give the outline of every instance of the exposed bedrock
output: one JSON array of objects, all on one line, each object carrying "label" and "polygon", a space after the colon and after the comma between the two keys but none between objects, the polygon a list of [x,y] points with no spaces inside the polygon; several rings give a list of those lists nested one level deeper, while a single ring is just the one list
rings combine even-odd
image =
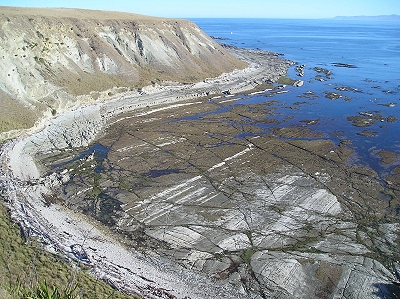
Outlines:
[{"label": "exposed bedrock", "polygon": [[[228,285],[250,298],[370,298],[391,297],[397,289],[392,282],[398,279],[392,271],[397,267],[397,237],[398,223],[385,218],[385,203],[378,197],[383,190],[378,177],[370,170],[345,164],[352,152],[327,140],[301,141],[284,141],[269,135],[257,135],[257,129],[249,124],[245,114],[255,120],[269,112],[268,104],[241,106],[221,115],[204,115],[200,120],[175,121],[181,117],[214,109],[216,104],[207,101],[189,102],[140,109],[109,119],[105,135],[96,140],[108,150],[106,158],[96,157],[95,152],[50,172],[42,180],[67,206],[92,217],[119,232],[128,248],[154,254],[175,264]],[[39,157],[47,163],[45,169],[69,159],[75,155],[55,152],[47,156],[39,151]],[[243,131],[255,133],[253,137],[238,138]],[[218,105],[224,105],[223,98]]]},{"label": "exposed bedrock", "polygon": [[[171,82],[192,83],[238,69],[243,69],[247,64],[234,57],[193,23],[187,20],[165,19],[125,13],[67,9],[41,9],[0,7],[0,83],[1,109],[10,113],[0,117],[0,133],[16,129],[30,128],[39,118],[53,114],[124,91],[131,91],[150,84],[167,84]],[[19,133],[3,134],[3,139]]]},{"label": "exposed bedrock", "polygon": [[[273,122],[273,101],[229,107],[229,103],[238,99],[236,93],[265,88],[284,74],[292,63],[281,59],[276,54],[257,50],[226,49],[213,42],[191,22],[96,12],[62,10],[28,12],[24,10],[1,8],[0,46],[4,56],[0,58],[0,66],[6,71],[0,74],[0,87],[6,103],[15,103],[11,111],[33,111],[29,121],[40,118],[44,111],[55,116],[30,133],[7,143],[2,147],[0,183],[12,215],[28,234],[39,236],[42,240],[68,256],[91,265],[94,273],[126,291],[150,298],[379,298],[395,298],[399,267],[398,220],[387,214],[389,190],[384,188],[377,174],[367,168],[350,164],[351,149],[296,127],[276,128],[267,133],[261,130],[261,123]],[[101,94],[102,88],[123,87],[116,96]],[[105,100],[94,105],[80,106],[93,100]],[[60,19],[59,15],[67,12],[72,16]],[[248,67],[241,61],[234,56],[248,61]]]}]

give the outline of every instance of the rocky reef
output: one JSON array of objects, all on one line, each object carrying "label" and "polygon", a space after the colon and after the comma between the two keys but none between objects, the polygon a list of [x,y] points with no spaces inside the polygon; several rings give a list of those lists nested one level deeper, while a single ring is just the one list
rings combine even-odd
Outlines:
[{"label": "rocky reef", "polygon": [[[302,137],[309,136],[308,130],[287,129],[269,134],[263,133],[256,125],[274,117],[273,101],[256,105],[230,106],[230,99],[216,99],[211,102],[199,102],[181,106],[124,114],[125,118],[108,128],[105,135],[97,140],[108,152],[104,157],[94,149],[79,160],[70,160],[75,155],[62,153],[44,159],[49,167],[55,163],[60,165],[56,182],[60,182],[67,176],[67,182],[55,184],[53,189],[68,206],[94,218],[119,232],[127,246],[145,252],[154,252],[178,265],[232,286],[247,298],[378,298],[382,296],[394,298],[396,275],[387,269],[397,268],[397,224],[385,211],[387,204],[380,198],[384,190],[376,173],[366,168],[346,164],[353,151],[342,145],[336,146],[329,140],[319,139],[316,134],[313,141],[295,140],[283,140],[273,135]],[[201,118],[184,118],[188,115],[201,115]],[[229,111],[215,113],[222,106]]]},{"label": "rocky reef", "polygon": [[[1,181],[15,218],[22,223],[28,233],[41,236],[48,243],[72,257],[93,266],[94,273],[110,281],[121,289],[151,298],[163,298],[167,296],[201,298],[396,298],[398,274],[398,222],[387,212],[389,203],[382,196],[391,191],[382,186],[379,176],[369,168],[348,164],[352,151],[343,144],[337,145],[306,129],[288,127],[268,133],[260,131],[260,124],[274,121],[274,100],[259,104],[233,105],[238,96],[187,99],[164,102],[165,90],[147,95],[136,95],[148,105],[133,106],[135,97],[82,108],[57,117],[39,132],[7,144],[3,149]],[[184,92],[197,95],[196,84]],[[282,91],[278,88],[270,93]]]},{"label": "rocky reef", "polygon": [[[44,111],[54,115],[29,133],[6,143],[1,150],[0,186],[14,220],[20,223],[26,236],[36,236],[50,248],[91,267],[92,273],[126,292],[149,298],[396,298],[399,291],[399,221],[392,205],[398,198],[398,169],[384,183],[377,173],[368,167],[351,163],[353,151],[344,141],[337,144],[311,128],[322,120],[306,118],[297,126],[290,125],[291,114],[280,115],[274,95],[288,92],[285,83],[300,89],[304,81],[285,78],[276,84],[293,63],[267,51],[221,47],[190,22],[114,13],[60,10],[42,11],[31,17],[26,10],[11,9],[9,14],[3,13],[1,46],[8,43],[13,51],[21,51],[26,70],[22,71],[22,57],[13,59],[8,48],[1,63],[15,73],[1,86],[6,100],[23,106],[38,118]],[[11,22],[23,22],[29,34],[11,33]],[[376,151],[384,164],[399,159],[390,152]],[[244,93],[265,97],[260,103],[241,101]],[[355,125],[375,117],[364,111],[358,118],[349,118]],[[327,79],[331,73],[322,69],[315,69],[322,79]],[[67,12],[72,16],[59,24],[57,15]],[[309,90],[301,96],[311,100],[317,95]],[[325,97],[335,100],[338,94],[329,92]],[[277,124],[281,127],[266,128],[265,124]],[[104,93],[103,88],[120,86]],[[297,72],[301,75],[305,66],[299,66]]]}]

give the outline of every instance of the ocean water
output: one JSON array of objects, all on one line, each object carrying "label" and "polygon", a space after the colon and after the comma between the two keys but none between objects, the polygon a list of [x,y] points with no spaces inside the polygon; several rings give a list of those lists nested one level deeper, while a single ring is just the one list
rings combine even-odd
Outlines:
[{"label": "ocean water", "polygon": [[[304,80],[305,84],[301,87],[287,87],[290,92],[273,97],[281,102],[281,113],[293,116],[290,125],[301,125],[300,120],[315,119],[319,122],[310,128],[324,133],[326,137],[338,143],[342,140],[351,140],[355,152],[354,162],[370,166],[382,176],[389,174],[392,169],[400,163],[400,22],[388,21],[337,20],[333,19],[318,20],[262,19],[192,19],[200,28],[219,42],[243,48],[261,49],[279,53],[284,58],[306,65],[303,77],[298,77],[293,67],[288,73],[291,78]],[[390,165],[382,165],[377,154],[381,150],[386,150],[399,154],[399,159]],[[365,127],[354,126],[348,117],[362,116],[368,119],[368,115],[373,115],[373,123]],[[271,99],[261,95],[249,96],[236,104],[254,103]],[[315,66],[331,71],[330,78],[325,78],[321,81],[315,78],[320,74],[314,70]],[[336,100],[326,99],[326,92],[339,93],[342,97]],[[297,105],[298,109],[289,111],[287,107],[302,101],[304,105]],[[315,97],[304,99],[304,93],[313,91]],[[348,65],[353,67],[344,67],[338,63]],[[288,126],[287,122],[280,126]]]}]

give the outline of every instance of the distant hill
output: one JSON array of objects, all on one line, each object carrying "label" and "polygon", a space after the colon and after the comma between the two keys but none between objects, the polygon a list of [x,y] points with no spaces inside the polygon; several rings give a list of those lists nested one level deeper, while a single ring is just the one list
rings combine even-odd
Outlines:
[{"label": "distant hill", "polygon": [[392,14],[394,15],[388,15],[370,16],[338,16],[333,19],[346,20],[376,20],[395,21],[400,21],[400,15]]}]

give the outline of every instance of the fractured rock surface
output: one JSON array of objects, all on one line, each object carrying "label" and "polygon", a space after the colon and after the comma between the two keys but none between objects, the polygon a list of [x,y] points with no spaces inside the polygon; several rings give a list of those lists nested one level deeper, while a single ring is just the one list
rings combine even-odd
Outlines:
[{"label": "fractured rock surface", "polygon": [[[313,140],[283,140],[259,130],[255,124],[273,111],[270,103],[230,107],[228,101],[206,102],[148,113],[127,113],[98,140],[108,151],[106,157],[85,158],[65,164],[56,172],[69,174],[69,181],[54,189],[71,208],[81,211],[118,230],[129,247],[155,253],[188,269],[230,284],[249,298],[371,298],[385,296],[390,297],[397,288],[391,283],[398,278],[386,268],[396,262],[398,252],[397,223],[392,220],[382,221],[385,211],[385,204],[379,197],[382,187],[377,176],[371,171],[362,167],[346,165],[352,151],[317,137]],[[46,159],[49,166],[62,157],[57,155]],[[227,108],[221,113],[206,113],[222,106]],[[252,122],[247,121],[251,113]],[[199,117],[189,117],[198,113]]]},{"label": "fractured rock surface", "polygon": [[[397,172],[387,179],[385,186],[373,170],[349,163],[352,151],[342,143],[336,145],[322,134],[301,126],[285,126],[285,119],[276,115],[273,100],[255,104],[231,104],[241,99],[236,94],[255,88],[267,90],[293,63],[278,58],[276,54],[257,50],[228,49],[234,55],[253,61],[248,68],[212,79],[206,78],[245,66],[189,22],[116,14],[111,17],[99,12],[83,19],[83,11],[67,11],[74,16],[60,21],[55,15],[67,10],[41,12],[31,18],[27,11],[11,9],[14,13],[1,16],[0,47],[4,53],[0,63],[4,71],[0,77],[4,104],[17,99],[33,112],[21,127],[45,111],[52,113],[101,98],[100,88],[124,85],[126,92],[104,103],[67,112],[54,118],[38,131],[8,143],[2,148],[0,183],[14,216],[29,233],[38,235],[62,252],[93,266],[93,272],[111,281],[122,289],[153,298],[177,297],[204,298],[396,298],[399,289],[393,282],[399,279],[399,221],[392,208],[399,190]],[[265,96],[287,92],[282,85]],[[379,152],[383,161],[394,159],[389,153]],[[359,121],[372,117],[364,113]],[[320,120],[306,120],[308,126]],[[143,87],[152,78],[157,82]],[[90,94],[89,98],[70,96]],[[85,215],[75,216],[69,209]],[[166,78],[182,82],[164,82]],[[304,81],[296,81],[294,85],[301,86]],[[10,111],[19,110],[16,103]],[[312,92],[303,96],[313,98]],[[128,89],[134,85],[142,88]]]}]

